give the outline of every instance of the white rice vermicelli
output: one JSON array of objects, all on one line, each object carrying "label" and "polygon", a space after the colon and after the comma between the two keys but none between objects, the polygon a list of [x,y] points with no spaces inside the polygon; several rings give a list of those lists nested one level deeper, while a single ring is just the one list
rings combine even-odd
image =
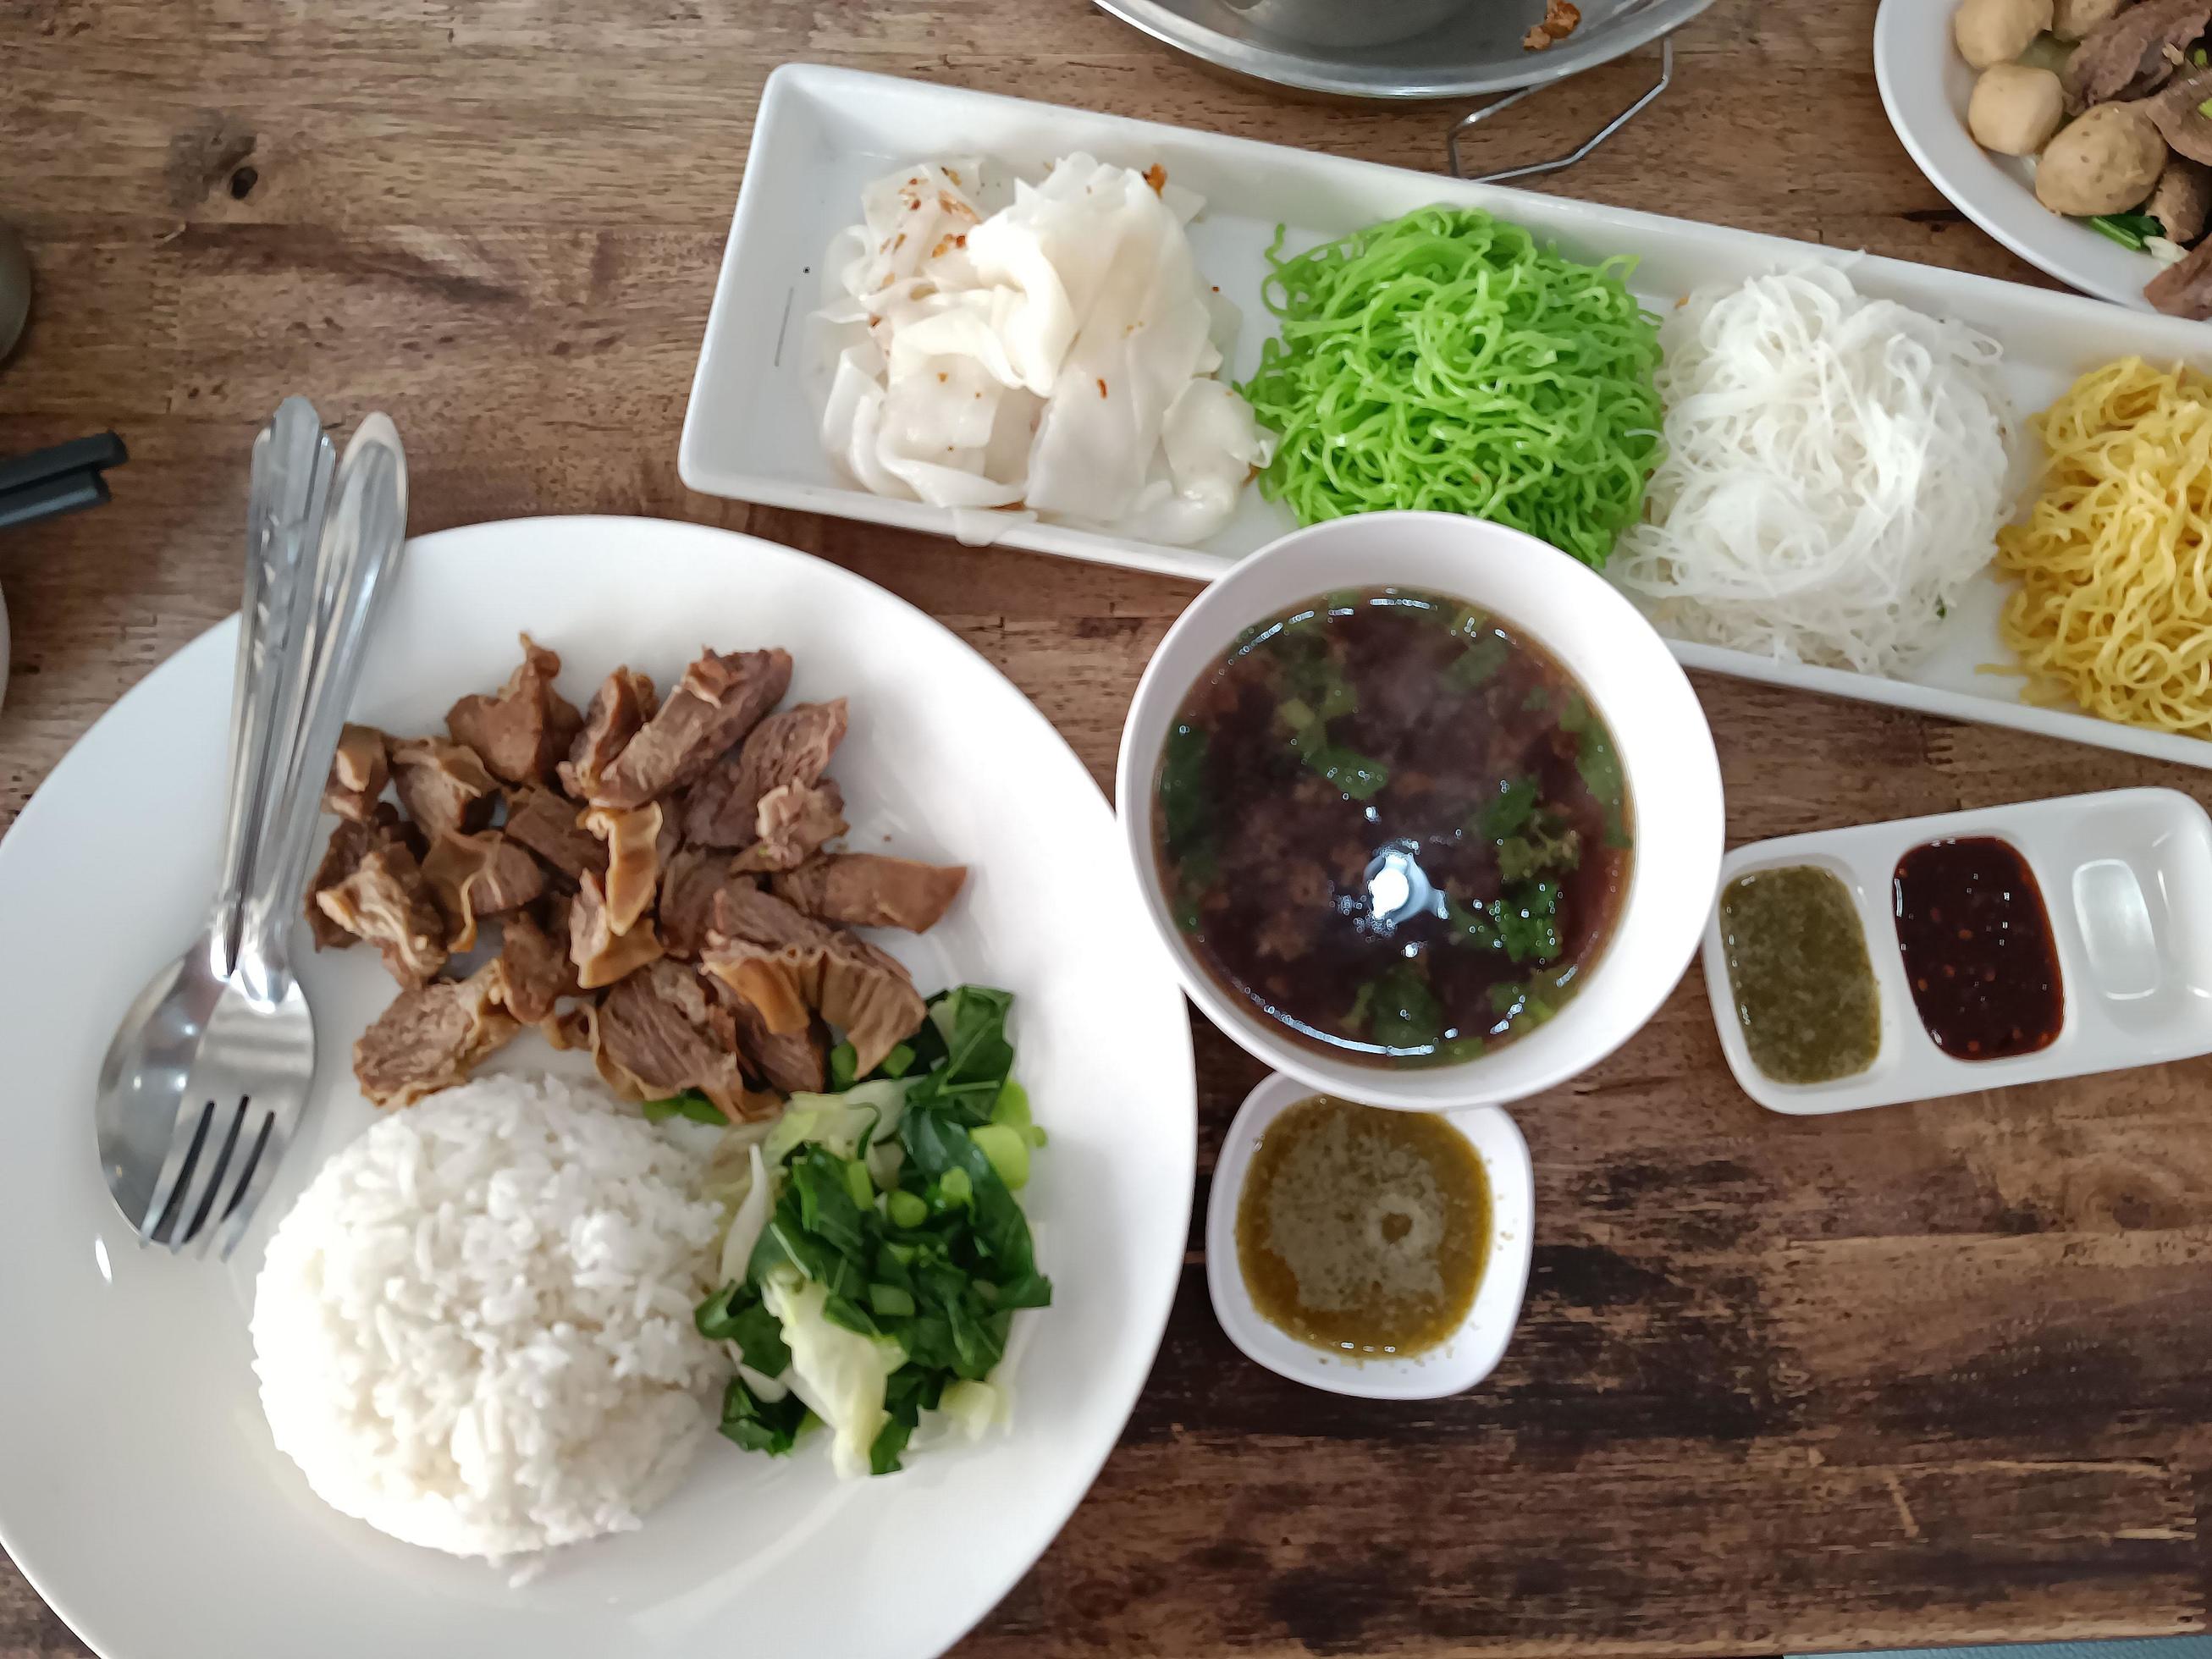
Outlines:
[{"label": "white rice vermicelli", "polygon": [[599,1096],[556,1080],[489,1077],[390,1115],[327,1162],[273,1235],[257,1288],[252,1331],[263,1404],[275,1441],[331,1506],[406,1541],[465,1556],[503,1558],[629,1528],[677,1485],[710,1425],[726,1364],[693,1326],[694,1305],[708,1291],[720,1208],[693,1196],[696,1161]]}]

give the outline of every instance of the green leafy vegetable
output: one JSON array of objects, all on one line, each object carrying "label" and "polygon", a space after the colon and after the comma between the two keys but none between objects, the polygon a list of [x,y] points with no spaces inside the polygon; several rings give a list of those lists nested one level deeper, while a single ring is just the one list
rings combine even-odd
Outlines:
[{"label": "green leafy vegetable", "polygon": [[2087,222],[2092,228],[2112,240],[2133,251],[2143,251],[2147,238],[2165,236],[2164,223],[2151,215],[2139,213],[2092,216]]},{"label": "green leafy vegetable", "polygon": [[1389,769],[1382,763],[1343,745],[1327,744],[1306,755],[1306,764],[1352,799],[1364,802],[1370,799],[1388,785]]},{"label": "green leafy vegetable", "polygon": [[726,1388],[719,1431],[743,1449],[779,1455],[789,1453],[807,1416],[806,1408],[794,1394],[773,1403],[763,1401],[740,1377],[732,1376]]},{"label": "green leafy vegetable", "polygon": [[1632,844],[1626,823],[1626,781],[1623,771],[1605,726],[1579,694],[1572,698],[1559,719],[1560,728],[1577,736],[1577,771],[1606,817],[1605,840],[1608,848],[1626,848]]},{"label": "green leafy vegetable", "polygon": [[1481,635],[1463,653],[1444,670],[1443,678],[1449,687],[1462,694],[1470,694],[1489,680],[1508,660],[1510,648],[1504,637],[1493,632]]},{"label": "green leafy vegetable", "polygon": [[1520,881],[1549,869],[1566,874],[1579,866],[1580,836],[1552,814],[1537,814],[1524,833],[1504,839],[1498,847],[1499,871],[1507,882]]},{"label": "green leafy vegetable", "polygon": [[1547,880],[1519,885],[1490,908],[1507,955],[1516,963],[1532,960],[1547,963],[1557,958],[1561,948],[1556,921],[1559,889],[1556,883]]},{"label": "green leafy vegetable", "polygon": [[1400,962],[1371,984],[1370,1030],[1374,1041],[1389,1049],[1401,1051],[1423,1049],[1435,1045],[1443,1033],[1444,1020],[1442,1006],[1425,976],[1413,963]]},{"label": "green leafy vegetable", "polygon": [[1170,854],[1176,854],[1197,841],[1210,825],[1210,804],[1206,795],[1204,776],[1208,743],[1206,732],[1189,721],[1178,720],[1170,730],[1163,746],[1158,794],[1167,847]]},{"label": "green leafy vegetable", "polygon": [[675,1116],[720,1128],[727,1127],[730,1120],[702,1094],[694,1091],[686,1091],[676,1096],[643,1103],[641,1110],[647,1122],[659,1123]]},{"label": "green leafy vegetable", "polygon": [[1483,807],[1475,824],[1476,833],[1485,841],[1501,842],[1516,834],[1527,823],[1535,809],[1539,788],[1538,781],[1533,777],[1522,777],[1502,785],[1499,794]]},{"label": "green leafy vegetable", "polygon": [[[1014,1053],[1006,1034],[1011,994],[969,985],[932,1000],[928,1021],[909,1041],[913,1066],[903,1079],[876,1078],[834,1094],[796,1097],[763,1148],[775,1197],[743,1273],[702,1303],[694,1317],[703,1334],[738,1344],[750,1374],[790,1380],[828,1425],[841,1468],[896,1470],[919,1417],[959,1384],[964,1419],[981,1425],[996,1410],[999,1395],[982,1382],[1003,1359],[1012,1320],[1018,1310],[1049,1304],[1051,1284],[1036,1270],[1028,1222],[1013,1194],[1042,1135],[1032,1124],[1027,1093],[1010,1078]],[[802,1419],[801,1408],[745,1391],[726,1399],[724,1432],[751,1449],[787,1450]]]}]

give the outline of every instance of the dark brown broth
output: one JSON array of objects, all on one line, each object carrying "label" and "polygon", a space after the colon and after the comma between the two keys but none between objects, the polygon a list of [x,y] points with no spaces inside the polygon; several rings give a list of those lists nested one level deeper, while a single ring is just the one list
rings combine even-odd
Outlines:
[{"label": "dark brown broth", "polygon": [[1571,677],[1526,634],[1452,599],[1382,588],[1327,595],[1258,625],[1188,693],[1164,748],[1153,804],[1155,839],[1164,885],[1194,952],[1218,983],[1304,1041],[1347,1058],[1387,1066],[1466,1059],[1551,1017],[1609,938],[1626,884],[1633,818],[1612,738]]}]

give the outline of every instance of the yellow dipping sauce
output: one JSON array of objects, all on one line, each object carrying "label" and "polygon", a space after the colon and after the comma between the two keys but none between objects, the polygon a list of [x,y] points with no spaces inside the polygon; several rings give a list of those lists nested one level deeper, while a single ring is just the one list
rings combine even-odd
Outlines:
[{"label": "yellow dipping sauce", "polygon": [[1481,1158],[1460,1131],[1439,1115],[1366,1107],[1316,1096],[1289,1107],[1267,1127],[1248,1170],[1237,1206],[1236,1234],[1240,1269],[1256,1310],[1273,1324],[1313,1346],[1355,1357],[1412,1355],[1437,1346],[1463,1324],[1486,1266],[1491,1229],[1491,1200]]}]

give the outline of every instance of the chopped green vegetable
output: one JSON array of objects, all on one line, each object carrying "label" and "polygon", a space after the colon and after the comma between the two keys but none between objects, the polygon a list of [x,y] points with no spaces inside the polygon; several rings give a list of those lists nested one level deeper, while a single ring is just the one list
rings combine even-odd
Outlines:
[{"label": "chopped green vegetable", "polygon": [[1374,1042],[1395,1051],[1417,1050],[1435,1045],[1443,1033],[1443,1007],[1420,970],[1411,962],[1401,962],[1372,983],[1370,1030]]},{"label": "chopped green vegetable", "polygon": [[[1049,1304],[1051,1284],[1036,1271],[1029,1226],[1013,1194],[1042,1135],[1032,1125],[1027,1093],[1009,1076],[1014,1054],[1005,1033],[1012,995],[983,987],[963,987],[931,1000],[929,1019],[909,1041],[913,1066],[903,1079],[879,1078],[830,1095],[794,1097],[783,1123],[758,1148],[769,1163],[773,1200],[742,1273],[700,1304],[694,1318],[704,1335],[738,1344],[750,1377],[793,1377],[830,1427],[841,1469],[896,1470],[921,1412],[936,1408],[951,1383],[969,1382],[981,1392],[960,1396],[968,1419],[988,1422],[1000,1397],[981,1382],[1001,1362],[1015,1312]],[[750,1387],[726,1401],[724,1432],[748,1449],[785,1451],[805,1419],[799,1407],[767,1402]]]},{"label": "chopped green vegetable", "polygon": [[702,1094],[694,1091],[686,1091],[676,1096],[643,1103],[640,1109],[647,1123],[659,1123],[677,1116],[719,1128],[727,1127],[730,1120]]},{"label": "chopped green vegetable", "polygon": [[1389,771],[1383,764],[1346,747],[1330,744],[1306,756],[1307,765],[1355,801],[1367,801],[1388,785]]},{"label": "chopped green vegetable", "polygon": [[1537,779],[1525,776],[1503,784],[1499,793],[1483,807],[1475,825],[1477,834],[1484,840],[1499,842],[1516,834],[1534,812],[1539,788]]},{"label": "chopped green vegetable", "polygon": [[1550,814],[1538,814],[1524,834],[1509,837],[1498,846],[1500,872],[1507,882],[1520,881],[1547,869],[1569,873],[1579,866],[1580,845],[1578,834]]},{"label": "chopped green vegetable", "polygon": [[1519,885],[1491,906],[1492,915],[1509,957],[1516,963],[1530,960],[1547,963],[1557,958],[1561,948],[1556,921],[1559,890],[1556,883],[1547,880]]},{"label": "chopped green vegetable", "polygon": [[1607,847],[1621,850],[1632,845],[1626,823],[1626,778],[1605,726],[1580,695],[1575,696],[1559,720],[1562,729],[1577,736],[1577,771],[1606,816],[1605,841]]},{"label": "chopped green vegetable", "polygon": [[1443,678],[1449,687],[1462,694],[1471,694],[1494,676],[1509,659],[1510,647],[1504,638],[1493,631],[1481,635],[1443,672]]},{"label": "chopped green vegetable", "polygon": [[906,1229],[914,1229],[921,1226],[928,1218],[927,1206],[921,1197],[909,1192],[900,1190],[889,1194],[885,1201],[889,1218],[895,1226]]},{"label": "chopped green vegetable", "polygon": [[2095,216],[2087,221],[2091,227],[2111,240],[2133,251],[2142,251],[2148,238],[2165,236],[2166,233],[2164,223],[2153,216],[2141,213]]},{"label": "chopped green vegetable", "polygon": [[1167,848],[1175,854],[1197,841],[1208,828],[1210,811],[1203,781],[1208,741],[1205,730],[1188,721],[1179,720],[1170,730],[1163,747],[1158,792]]},{"label": "chopped green vegetable", "polygon": [[995,1170],[1010,1190],[1018,1191],[1027,1183],[1029,1170],[1029,1143],[1018,1128],[1000,1123],[978,1127],[970,1132],[976,1145],[982,1148]]},{"label": "chopped green vegetable", "polygon": [[740,1377],[732,1376],[726,1387],[719,1431],[742,1448],[778,1455],[790,1452],[808,1414],[805,1404],[791,1393],[772,1404],[760,1400]]},{"label": "chopped green vegetable", "polygon": [[1541,684],[1532,688],[1524,698],[1521,706],[1522,712],[1540,712],[1548,708],[1549,696],[1547,690]]}]

